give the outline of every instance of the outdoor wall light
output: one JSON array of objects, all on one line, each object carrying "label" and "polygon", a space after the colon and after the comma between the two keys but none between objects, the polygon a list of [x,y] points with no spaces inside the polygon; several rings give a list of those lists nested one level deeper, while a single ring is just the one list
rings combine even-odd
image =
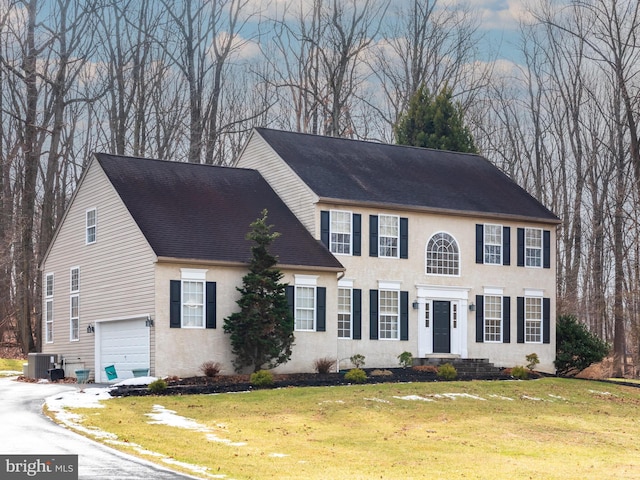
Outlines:
[{"label": "outdoor wall light", "polygon": [[95,327],[93,325],[89,324],[87,327],[87,333],[90,334],[95,332]]},{"label": "outdoor wall light", "polygon": [[476,311],[476,305],[472,302],[469,306],[469,310],[473,312]]},{"label": "outdoor wall light", "polygon": [[148,327],[152,327],[154,326],[154,322],[152,318],[149,316],[148,315],[145,321],[145,326]]},{"label": "outdoor wall light", "polygon": [[418,301],[417,300],[414,300],[413,304],[412,302],[412,308],[414,309],[418,309],[419,307]]}]

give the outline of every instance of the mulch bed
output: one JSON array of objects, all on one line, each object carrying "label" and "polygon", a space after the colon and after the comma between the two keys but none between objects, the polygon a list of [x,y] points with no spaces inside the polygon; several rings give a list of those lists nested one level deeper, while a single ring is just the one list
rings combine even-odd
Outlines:
[{"label": "mulch bed", "polygon": [[[215,377],[167,378],[168,388],[159,394],[166,395],[208,394],[238,392],[256,390],[257,388],[251,385],[248,375],[220,375]],[[274,383],[270,388],[333,386],[348,385],[352,382],[345,380],[343,372],[324,374],[311,373],[289,374],[274,374]],[[382,370],[365,369],[368,377],[365,384],[388,383],[428,382],[440,381],[434,372],[417,371],[410,368],[394,368]],[[146,386],[125,386],[114,387],[109,393],[113,396],[135,396],[152,395]],[[503,380],[512,379],[510,375],[505,373],[498,376],[494,375],[490,377],[462,377],[457,380]]]}]

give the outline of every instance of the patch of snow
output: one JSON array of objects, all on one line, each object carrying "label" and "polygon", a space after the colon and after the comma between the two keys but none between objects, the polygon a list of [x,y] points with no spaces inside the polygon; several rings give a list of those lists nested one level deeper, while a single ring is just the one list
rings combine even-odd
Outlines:
[{"label": "patch of snow", "polygon": [[427,398],[417,395],[409,395],[405,396],[401,396],[403,397],[397,396],[392,397],[398,399],[402,400],[415,401],[433,402],[435,400],[428,398]]},{"label": "patch of snow", "polygon": [[326,401],[319,402],[318,405],[319,405],[334,403],[338,404],[342,404],[346,403],[342,400],[324,400]]},{"label": "patch of snow", "polygon": [[272,453],[268,456],[275,458],[282,458],[287,457],[290,455],[279,453]]},{"label": "patch of snow", "polygon": [[592,390],[588,390],[590,394],[591,393],[599,395],[608,396],[613,395],[609,392],[604,392]]},{"label": "patch of snow", "polygon": [[191,470],[191,471],[206,475],[211,478],[226,478],[227,476],[222,474],[218,474],[214,475],[207,473],[208,467],[200,466],[183,462],[167,457],[162,459],[162,461],[169,464],[182,467],[183,468]]},{"label": "patch of snow", "polygon": [[446,393],[441,395],[445,397],[452,399],[462,398],[466,398],[476,400],[485,401],[487,400],[483,398],[478,396],[466,393]]},{"label": "patch of snow", "polygon": [[385,403],[387,404],[392,403],[387,400],[375,398],[364,398],[364,400],[369,401],[371,401],[379,403]]},{"label": "patch of snow", "polygon": [[488,397],[495,398],[502,400],[510,401],[514,401],[514,399],[512,398],[502,396],[494,394],[492,394]]},{"label": "patch of snow", "polygon": [[145,376],[141,377],[135,377],[123,380],[117,383],[113,384],[114,387],[123,386],[143,386],[147,385],[159,379],[157,377],[149,376]]},{"label": "patch of snow", "polygon": [[154,420],[147,423],[152,424],[160,424],[174,427],[187,429],[207,433],[211,431],[208,427],[195,421],[195,420],[177,415],[175,411],[167,409],[161,405],[154,405],[152,408],[152,413],[144,414]]},{"label": "patch of snow", "polygon": [[246,442],[232,442],[231,440],[222,438],[212,433],[208,433],[206,436],[207,440],[214,442],[221,443],[230,446],[238,446],[238,447],[247,445]]},{"label": "patch of snow", "polygon": [[561,396],[550,394],[548,394],[549,397],[560,400],[566,401],[567,399]]},{"label": "patch of snow", "polygon": [[537,401],[543,401],[543,399],[537,397],[533,397],[526,395],[522,395],[521,398],[526,400]]}]

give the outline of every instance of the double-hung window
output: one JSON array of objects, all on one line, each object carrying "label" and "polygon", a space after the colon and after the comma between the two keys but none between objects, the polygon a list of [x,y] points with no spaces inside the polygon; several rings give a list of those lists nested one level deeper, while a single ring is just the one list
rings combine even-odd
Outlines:
[{"label": "double-hung window", "polygon": [[542,267],[542,251],[543,243],[542,230],[534,228],[525,228],[525,266],[530,267]]},{"label": "double-hung window", "polygon": [[80,271],[79,267],[74,267],[70,269],[70,340],[75,341],[79,340],[79,325],[80,321],[79,314],[79,301],[80,279]]},{"label": "double-hung window", "polygon": [[315,331],[316,304],[316,286],[300,286],[296,285],[295,290],[295,330],[302,331]]},{"label": "double-hung window", "polygon": [[205,324],[205,282],[202,280],[182,280],[182,328],[204,328]]},{"label": "double-hung window", "polygon": [[349,255],[353,252],[351,248],[352,242],[352,213],[348,211],[331,210],[330,213],[330,250],[332,253]]},{"label": "double-hung window", "polygon": [[503,229],[502,225],[484,224],[484,264],[502,265],[502,250],[503,238],[502,240]]},{"label": "double-hung window", "polygon": [[53,306],[54,284],[54,273],[46,274],[45,281],[45,343],[53,343]]},{"label": "double-hung window", "polygon": [[379,290],[379,339],[399,339],[400,298],[399,297],[400,292],[396,290]]},{"label": "double-hung window", "polygon": [[501,296],[489,295],[484,295],[484,342],[502,342],[502,331],[503,315],[502,310],[503,304],[503,300]]},{"label": "double-hung window", "polygon": [[97,212],[96,208],[86,210],[86,244],[92,244],[96,242],[97,230]]},{"label": "double-hung window", "polygon": [[338,338],[352,338],[352,288],[338,288]]},{"label": "double-hung window", "polygon": [[379,257],[383,257],[398,258],[399,254],[399,238],[400,234],[399,223],[399,217],[390,215],[379,215],[378,219],[379,225],[379,230],[378,234],[379,244],[378,249],[379,253]]},{"label": "double-hung window", "polygon": [[524,323],[525,343],[542,343],[543,313],[543,297],[524,297]]}]

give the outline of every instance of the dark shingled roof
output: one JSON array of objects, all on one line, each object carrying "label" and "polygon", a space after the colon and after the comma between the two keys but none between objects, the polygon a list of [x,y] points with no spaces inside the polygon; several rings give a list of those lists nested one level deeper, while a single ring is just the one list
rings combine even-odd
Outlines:
[{"label": "dark shingled roof", "polygon": [[513,216],[557,223],[558,218],[486,159],[478,155],[413,147],[394,145],[257,128],[258,133],[317,195],[322,198],[387,205],[392,205],[471,213]]},{"label": "dark shingled roof", "polygon": [[248,262],[251,257],[250,249],[252,242],[245,239],[250,224],[260,217],[263,209],[268,209],[268,221],[281,236],[273,242],[271,252],[279,257],[279,264],[327,268],[341,270],[342,266],[328,250],[308,232],[257,171],[111,155],[98,153],[96,158],[157,256],[201,260],[240,262]]}]

